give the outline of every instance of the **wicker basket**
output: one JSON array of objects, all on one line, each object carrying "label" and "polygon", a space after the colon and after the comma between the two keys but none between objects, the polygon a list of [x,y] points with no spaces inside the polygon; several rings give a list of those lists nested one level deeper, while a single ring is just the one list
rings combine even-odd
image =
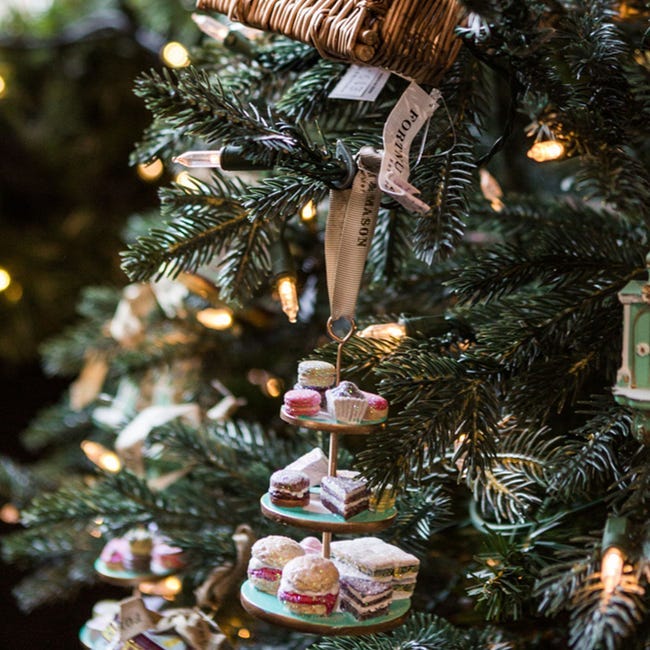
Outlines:
[{"label": "wicker basket", "polygon": [[278,33],[314,46],[323,57],[385,68],[421,83],[435,84],[453,62],[461,44],[454,31],[461,18],[462,10],[456,0],[198,0],[197,8],[225,14],[232,20],[266,31]]}]

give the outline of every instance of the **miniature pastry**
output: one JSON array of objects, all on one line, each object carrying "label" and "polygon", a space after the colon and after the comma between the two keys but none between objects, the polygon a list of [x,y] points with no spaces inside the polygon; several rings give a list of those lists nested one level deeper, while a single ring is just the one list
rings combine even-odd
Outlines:
[{"label": "miniature pastry", "polygon": [[295,387],[312,389],[317,391],[321,398],[321,406],[325,407],[325,391],[335,385],[336,377],[336,369],[334,365],[324,361],[310,360],[299,363],[298,368],[298,380]]},{"label": "miniature pastry", "polygon": [[185,565],[182,548],[172,546],[164,542],[155,542],[152,551],[151,569],[155,572],[164,572],[183,568]]},{"label": "miniature pastry", "polygon": [[335,418],[337,422],[348,424],[354,424],[359,423],[363,420],[368,407],[368,403],[363,394],[354,383],[347,381],[342,381],[339,385],[326,391],[326,395],[327,409],[331,416]]},{"label": "miniature pastry", "polygon": [[331,556],[339,563],[347,565],[353,568],[377,581],[390,583],[393,588],[393,599],[409,597],[414,587],[420,563],[418,558],[378,538],[372,537],[363,537],[352,540],[335,541],[331,545]]},{"label": "miniature pastry", "polygon": [[269,493],[270,499],[273,504],[283,507],[301,507],[309,504],[309,492],[310,482],[308,476],[302,472],[283,469],[275,472],[271,475]]},{"label": "miniature pastry", "polygon": [[322,554],[322,544],[321,540],[314,536],[308,536],[303,539],[299,542],[300,546],[304,549],[306,554],[315,554],[319,555]]},{"label": "miniature pastry", "polygon": [[377,394],[362,391],[368,405],[365,415],[366,420],[374,422],[381,422],[385,420],[388,414],[388,401],[383,397]]},{"label": "miniature pastry", "polygon": [[315,448],[305,454],[285,467],[286,470],[298,471],[303,472],[308,476],[311,486],[315,486],[320,484],[322,477],[328,475],[328,470],[329,462],[328,458],[320,448]]},{"label": "miniature pastry", "polygon": [[332,512],[340,515],[347,519],[363,511],[368,509],[369,499],[369,493],[366,480],[362,478],[349,478],[338,476],[327,476],[322,478],[321,487],[320,499],[323,506]]},{"label": "miniature pastry", "polygon": [[388,583],[384,583],[368,579],[345,576],[340,577],[340,610],[349,612],[359,621],[388,614],[392,600],[392,586]]},{"label": "miniature pastry", "polygon": [[114,538],[107,543],[102,550],[100,555],[100,559],[109,570],[116,571],[124,570],[124,559],[127,554],[129,554],[129,544],[127,540],[123,538]]},{"label": "miniature pastry", "polygon": [[128,543],[128,550],[124,558],[123,562],[125,570],[137,573],[146,573],[150,572],[151,553],[153,546],[153,541],[149,532],[142,528],[138,528],[129,532],[125,537]]},{"label": "miniature pastry", "polygon": [[320,411],[321,403],[321,396],[317,391],[309,389],[294,389],[287,391],[284,395],[284,404],[286,412],[290,415],[295,417],[316,415]]},{"label": "miniature pastry", "polygon": [[283,571],[278,594],[279,600],[292,612],[298,614],[330,615],[334,609],[338,598],[339,588],[339,573],[334,564],[331,560],[315,555],[306,555],[294,559],[287,563]]},{"label": "miniature pastry", "polygon": [[273,594],[277,593],[283,568],[291,560],[305,554],[304,549],[294,540],[285,536],[271,535],[258,540],[251,548],[251,558],[249,562],[247,572],[249,580],[254,587],[262,591]]}]

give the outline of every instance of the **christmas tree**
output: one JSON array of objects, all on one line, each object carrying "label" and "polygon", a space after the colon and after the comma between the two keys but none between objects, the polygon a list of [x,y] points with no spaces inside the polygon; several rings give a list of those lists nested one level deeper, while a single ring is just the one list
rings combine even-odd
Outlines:
[{"label": "christmas tree", "polygon": [[[31,563],[36,571],[18,590],[27,609],[96,578],[92,567],[107,542],[139,527],[154,528],[185,555],[177,602],[209,614],[231,642],[253,647],[376,648],[644,648],[648,641],[646,585],[650,560],[648,430],[644,414],[648,398],[647,224],[650,189],[647,121],[650,114],[649,6],[642,2],[490,0],[431,3],[392,14],[372,9],[370,29],[344,31],[333,7],[328,19],[312,12],[310,28],[294,34],[286,11],[278,29],[251,14],[239,16],[248,25],[229,24],[213,0],[195,20],[206,35],[168,70],[140,75],[135,90],[154,117],[132,154],[133,164],[162,161],[177,180],[160,191],[161,213],[132,219],[121,264],[132,283],[122,290],[89,287],[80,306],[82,322],[47,344],[44,363],[51,372],[79,375],[60,404],[39,416],[25,433],[28,444],[55,449],[53,457],[33,469],[5,463],[4,483],[26,526],[3,543],[6,559]],[[397,518],[377,536],[417,556],[421,565],[408,619],[390,632],[318,638],[258,620],[239,609],[238,593],[252,536],[293,535],[290,528],[262,515],[259,503],[273,473],[326,441],[320,433],[294,426],[279,416],[284,392],[294,387],[298,362],[307,358],[339,364],[343,377],[389,400],[389,417],[373,435],[344,437],[338,463],[359,472],[379,494],[397,494]],[[357,229],[353,245],[368,255],[357,296],[355,256],[331,246],[337,217],[356,218],[377,207],[375,231]],[[414,50],[378,59],[382,37]],[[420,38],[437,43],[438,58],[420,60]],[[421,83],[360,66],[364,62],[386,67]],[[352,32],[346,55],[331,52]],[[345,335],[327,319],[343,316]],[[328,39],[314,36],[325,22]]]}]

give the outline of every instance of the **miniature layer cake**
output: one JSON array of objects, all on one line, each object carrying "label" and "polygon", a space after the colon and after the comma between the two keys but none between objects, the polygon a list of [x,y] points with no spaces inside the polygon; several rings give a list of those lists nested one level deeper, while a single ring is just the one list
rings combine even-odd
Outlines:
[{"label": "miniature layer cake", "polygon": [[420,563],[418,558],[378,538],[372,537],[362,537],[357,539],[332,542],[331,547],[331,556],[338,563],[352,567],[364,575],[381,582],[390,583],[393,588],[393,599],[408,598],[413,590]]},{"label": "miniature layer cake", "polygon": [[392,586],[388,583],[384,583],[373,580],[342,575],[340,579],[340,600],[339,605],[341,610],[349,612],[359,621],[388,614],[392,599]]},{"label": "miniature layer cake", "polygon": [[326,476],[322,478],[321,487],[320,499],[323,506],[332,512],[340,515],[347,519],[363,511],[368,509],[369,499],[369,492],[365,479],[361,479],[336,476]]}]

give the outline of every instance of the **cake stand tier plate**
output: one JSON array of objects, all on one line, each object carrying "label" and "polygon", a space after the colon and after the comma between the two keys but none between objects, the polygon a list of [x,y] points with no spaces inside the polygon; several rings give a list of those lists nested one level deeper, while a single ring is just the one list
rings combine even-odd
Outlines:
[{"label": "cake stand tier plate", "polygon": [[310,416],[295,416],[288,413],[284,405],[280,411],[280,416],[282,420],[292,425],[309,429],[332,433],[337,433],[351,435],[365,435],[378,432],[383,427],[383,421],[363,421],[357,424],[344,423],[334,420],[329,413],[321,410],[318,414]]},{"label": "cake stand tier plate", "polygon": [[330,616],[302,615],[292,613],[273,595],[258,590],[247,580],[242,586],[240,593],[240,599],[245,610],[257,618],[301,632],[322,635],[366,635],[386,631],[396,627],[403,623],[407,618],[410,606],[410,599],[397,600],[391,604],[388,614],[363,621],[358,621],[350,614],[346,612],[334,612]]},{"label": "cake stand tier plate", "polygon": [[268,493],[264,494],[260,500],[262,513],[268,518],[297,527],[321,532],[340,533],[369,533],[383,530],[391,526],[397,514],[397,509],[393,507],[381,512],[366,510],[346,520],[341,516],[331,512],[324,507],[320,501],[320,488],[310,488],[310,501],[308,506],[293,508],[278,506],[272,503]]},{"label": "cake stand tier plate", "polygon": [[94,563],[94,570],[104,582],[119,586],[137,586],[140,582],[147,581],[155,581],[169,576],[173,574],[175,570],[167,570],[159,572],[153,572],[139,573],[123,570],[114,570],[109,568],[104,561],[99,558]]}]

